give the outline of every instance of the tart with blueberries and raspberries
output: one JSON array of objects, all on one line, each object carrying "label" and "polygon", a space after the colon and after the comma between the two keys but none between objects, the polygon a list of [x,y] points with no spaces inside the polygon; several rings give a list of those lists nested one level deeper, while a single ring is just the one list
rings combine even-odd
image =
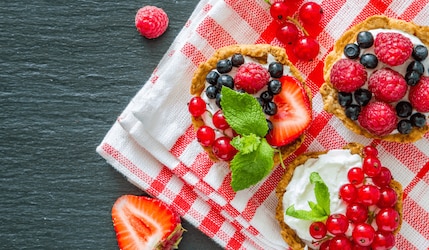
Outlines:
[{"label": "tart with blueberries and raspberries", "polygon": [[392,249],[395,244],[395,236],[399,231],[402,223],[403,205],[402,201],[403,191],[401,184],[393,179],[389,168],[381,165],[377,149],[373,145],[366,146],[356,143],[349,143],[342,149],[336,149],[320,152],[313,152],[301,154],[291,162],[276,189],[278,201],[276,216],[281,228],[281,234],[286,243],[294,250],[301,249]]},{"label": "tart with blueberries and raspberries", "polygon": [[193,77],[190,91],[193,96],[189,102],[188,107],[196,132],[197,139],[213,161],[221,161],[228,162],[232,175],[231,185],[234,191],[245,189],[257,183],[271,172],[274,166],[282,164],[284,159],[298,148],[303,143],[305,130],[310,126],[312,119],[312,110],[310,92],[306,86],[299,72],[288,59],[284,48],[263,44],[255,45],[233,45],[220,48],[206,61],[200,64]]},{"label": "tart with blueberries and raspberries", "polygon": [[358,134],[373,138],[397,142],[413,142],[423,137],[428,130],[427,119],[429,112],[429,59],[428,55],[429,37],[429,26],[419,26],[413,23],[381,16],[372,16],[348,30],[336,42],[333,49],[325,59],[324,74],[325,82],[320,89],[323,99],[325,110],[335,115],[342,120],[346,127]]}]

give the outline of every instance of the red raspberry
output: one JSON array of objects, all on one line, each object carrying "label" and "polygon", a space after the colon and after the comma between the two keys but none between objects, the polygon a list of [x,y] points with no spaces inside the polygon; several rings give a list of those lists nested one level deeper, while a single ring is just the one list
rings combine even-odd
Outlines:
[{"label": "red raspberry", "polygon": [[333,66],[331,70],[330,80],[332,84],[338,91],[347,92],[352,92],[364,85],[367,79],[367,73],[363,65],[356,61],[349,59],[339,59]]},{"label": "red raspberry", "polygon": [[235,85],[237,89],[244,89],[247,93],[254,94],[260,90],[268,83],[270,79],[270,75],[267,69],[263,67],[259,64],[251,62],[243,64],[239,67],[236,73],[234,80]]},{"label": "red raspberry", "polygon": [[419,81],[417,85],[410,88],[409,97],[410,102],[415,109],[419,112],[429,112],[429,77],[427,76],[422,76]]},{"label": "red raspberry", "polygon": [[410,39],[401,34],[397,33],[387,32],[389,33],[379,33],[376,37],[374,43],[374,51],[376,55],[380,61],[391,66],[397,66],[403,64],[411,55],[413,51],[413,44]]},{"label": "red raspberry", "polygon": [[376,99],[381,101],[388,102],[394,102],[398,101],[406,94],[408,86],[403,76],[398,72],[388,68],[384,68],[374,72],[370,77],[368,84],[368,88],[374,95]]},{"label": "red raspberry", "polygon": [[138,10],[135,19],[135,25],[140,34],[145,37],[149,39],[157,38],[163,34],[167,30],[169,20],[167,14],[160,8],[153,6],[144,6]]},{"label": "red raspberry", "polygon": [[375,101],[363,107],[361,112],[358,118],[358,120],[361,126],[369,131],[369,132],[378,136],[383,136],[388,134],[392,132],[397,126],[398,119],[396,115],[395,109],[389,104],[382,102]]}]

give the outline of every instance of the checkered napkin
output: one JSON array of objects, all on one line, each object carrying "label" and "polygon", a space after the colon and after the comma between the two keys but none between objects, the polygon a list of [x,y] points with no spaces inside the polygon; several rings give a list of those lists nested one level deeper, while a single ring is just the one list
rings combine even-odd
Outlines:
[{"label": "checkered napkin", "polygon": [[[256,186],[234,193],[230,186],[231,177],[229,167],[224,163],[213,163],[198,143],[187,108],[187,103],[191,97],[189,90],[192,77],[199,63],[208,59],[217,48],[233,44],[244,44],[267,43],[274,45],[282,45],[275,37],[275,24],[269,14],[269,5],[262,0],[201,0],[188,21],[144,86],[131,101],[97,148],[97,152],[132,183],[154,196],[171,205],[183,217],[223,247],[227,249],[288,249],[280,235],[278,224],[274,216],[277,201],[274,190],[285,169],[276,166],[272,173]],[[348,131],[338,119],[323,111],[321,97],[318,90],[323,81],[323,60],[332,48],[335,40],[351,26],[372,15],[380,14],[415,22],[422,25],[429,25],[429,0],[410,1],[328,0],[319,2],[325,11],[321,24],[313,30],[321,46],[321,52],[317,59],[309,64],[290,58],[302,73],[313,94],[313,123],[307,132],[304,144],[285,161],[286,165],[300,153],[339,148],[352,141],[367,144],[373,141]],[[377,141],[381,161],[390,168],[394,176],[404,186],[404,221],[397,239],[397,249],[429,249],[429,148],[429,135],[413,144],[401,144]]]}]

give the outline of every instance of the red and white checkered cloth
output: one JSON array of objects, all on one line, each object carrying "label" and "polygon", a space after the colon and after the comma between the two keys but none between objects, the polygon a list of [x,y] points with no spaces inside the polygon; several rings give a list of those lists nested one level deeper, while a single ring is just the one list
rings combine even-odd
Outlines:
[{"label": "red and white checkered cloth", "polygon": [[[145,191],[171,205],[183,217],[226,249],[288,249],[280,235],[279,227],[274,215],[277,202],[274,190],[284,171],[283,167],[276,167],[271,175],[254,187],[235,193],[230,187],[230,171],[225,163],[212,163],[197,141],[187,109],[187,103],[191,97],[189,90],[192,76],[198,65],[209,58],[215,50],[226,45],[262,43],[282,45],[275,37],[275,24],[269,14],[269,5],[262,0],[201,0],[188,21],[163,58],[149,80],[131,101],[97,148],[97,152],[130,181]],[[306,63],[290,58],[305,77],[313,95],[313,109],[314,121],[307,132],[304,144],[286,160],[286,164],[300,153],[339,148],[352,141],[367,144],[373,141],[348,131],[338,119],[323,111],[321,97],[318,90],[323,82],[323,60],[332,48],[335,40],[351,26],[372,15],[381,14],[414,22],[421,25],[429,25],[429,0],[406,1],[394,0],[326,0],[318,1],[324,10],[324,16],[319,26],[314,30],[321,45],[321,53],[315,61]],[[404,186],[404,219],[401,231],[397,237],[397,249],[429,249],[429,134],[414,144],[404,144],[381,142],[377,145],[382,163],[392,170],[394,176]]]}]

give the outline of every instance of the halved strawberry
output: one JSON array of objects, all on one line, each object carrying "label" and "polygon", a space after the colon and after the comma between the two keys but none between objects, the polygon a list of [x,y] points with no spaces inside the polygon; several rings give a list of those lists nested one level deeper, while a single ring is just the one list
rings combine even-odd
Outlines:
[{"label": "halved strawberry", "polygon": [[275,95],[273,101],[276,103],[278,110],[276,114],[269,118],[273,125],[273,129],[267,134],[266,138],[269,143],[274,146],[282,146],[291,143],[301,135],[305,131],[312,121],[312,114],[311,103],[306,91],[303,87],[302,83],[295,78],[290,76],[284,76],[280,78],[282,85],[282,91],[277,95]]},{"label": "halved strawberry", "polygon": [[117,199],[112,209],[112,215],[113,225],[115,230],[119,248],[123,250],[140,249],[177,249],[184,230],[181,225],[179,216],[175,213],[165,204],[161,201],[157,199],[142,196],[124,195]]}]

